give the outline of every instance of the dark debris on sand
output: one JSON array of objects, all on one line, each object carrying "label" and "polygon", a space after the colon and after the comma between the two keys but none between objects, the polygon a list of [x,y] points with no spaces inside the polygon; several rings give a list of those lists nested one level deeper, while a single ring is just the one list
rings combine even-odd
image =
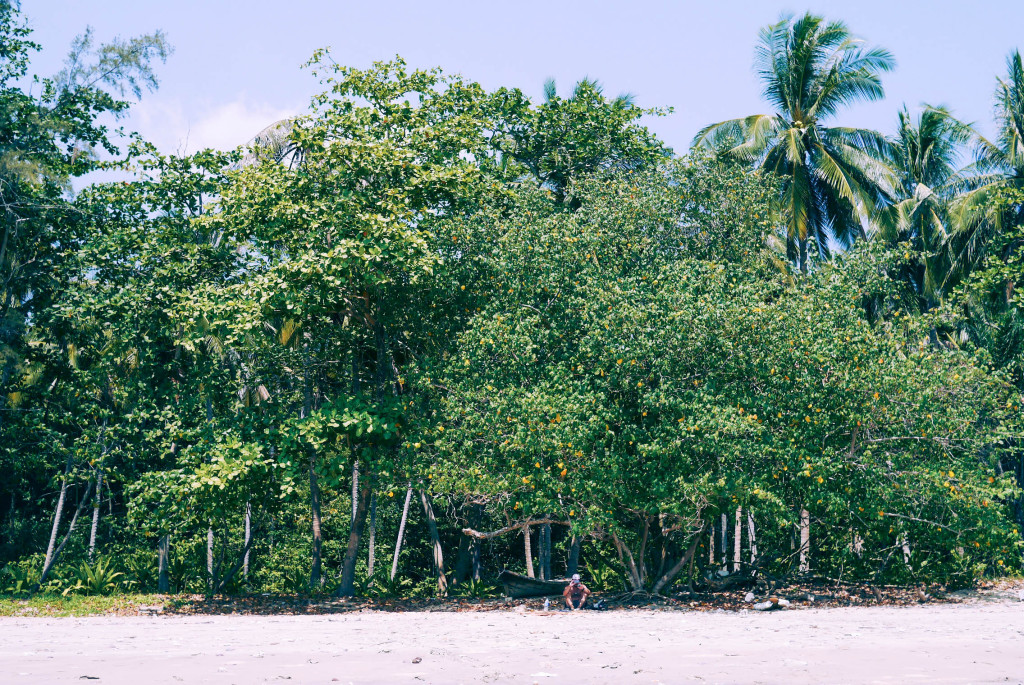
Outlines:
[{"label": "dark debris on sand", "polygon": [[[497,598],[481,599],[454,598],[422,599],[394,599],[311,597],[280,595],[220,596],[209,598],[201,595],[163,597],[161,613],[173,615],[324,615],[366,611],[405,612],[463,612],[536,610],[543,607],[544,598],[518,599]],[[792,608],[821,608],[867,606],[904,606],[925,603],[957,603],[970,596],[970,592],[949,592],[941,585],[906,587],[876,586],[825,582],[808,582],[776,587],[770,595],[789,600]],[[601,597],[607,610],[741,611],[752,609],[753,603],[767,599],[769,595],[757,594],[752,602],[746,589],[717,592],[681,592],[666,596],[654,596],[644,593],[606,594]],[[552,609],[559,607],[558,598],[554,598]],[[984,591],[988,583],[971,592]],[[154,597],[154,604],[162,598]]]}]

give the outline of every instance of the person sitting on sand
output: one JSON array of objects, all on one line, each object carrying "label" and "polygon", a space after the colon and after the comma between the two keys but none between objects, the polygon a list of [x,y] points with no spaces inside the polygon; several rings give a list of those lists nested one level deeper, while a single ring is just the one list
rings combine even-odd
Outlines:
[{"label": "person sitting on sand", "polygon": [[570,610],[574,610],[586,608],[587,599],[592,592],[581,582],[580,574],[573,574],[570,583],[564,588],[563,595],[566,605]]}]

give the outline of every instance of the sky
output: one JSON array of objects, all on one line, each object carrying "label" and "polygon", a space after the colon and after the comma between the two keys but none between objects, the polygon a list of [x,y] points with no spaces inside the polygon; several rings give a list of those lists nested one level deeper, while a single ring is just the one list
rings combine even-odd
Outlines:
[{"label": "sky", "polygon": [[244,143],[270,123],[304,111],[320,85],[302,66],[316,48],[329,47],[336,62],[360,68],[399,54],[414,67],[440,67],[491,88],[518,87],[539,100],[545,79],[552,77],[564,92],[583,76],[599,79],[609,95],[630,92],[642,107],[674,107],[671,116],[647,120],[649,127],[678,152],[684,152],[695,133],[708,123],[768,111],[752,63],[759,30],[784,15],[808,11],[845,22],[854,34],[895,54],[897,69],[884,77],[886,100],[849,107],[834,123],[892,132],[901,105],[942,104],[990,135],[995,77],[1004,73],[1007,53],[1024,46],[1024,0],[809,0],[803,4],[752,0],[682,1],[473,1],[293,0],[273,3],[262,0],[23,0],[22,9],[44,50],[34,58],[33,71],[44,76],[58,72],[72,38],[91,25],[99,42],[164,30],[176,51],[158,70],[160,90],[145,94],[124,123],[168,152],[190,152],[204,147],[229,148]]}]

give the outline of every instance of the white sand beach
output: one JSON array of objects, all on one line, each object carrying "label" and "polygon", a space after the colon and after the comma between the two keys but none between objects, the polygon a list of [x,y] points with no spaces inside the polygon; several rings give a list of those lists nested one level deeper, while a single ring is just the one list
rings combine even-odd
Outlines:
[{"label": "white sand beach", "polygon": [[411,683],[638,683],[1024,683],[1024,602],[1005,597],[963,604],[821,609],[801,608],[769,613],[746,612],[626,611],[563,613],[523,611],[391,613],[368,611],[326,616],[187,616],[0,619],[0,684],[97,682],[102,685],[148,683]]}]

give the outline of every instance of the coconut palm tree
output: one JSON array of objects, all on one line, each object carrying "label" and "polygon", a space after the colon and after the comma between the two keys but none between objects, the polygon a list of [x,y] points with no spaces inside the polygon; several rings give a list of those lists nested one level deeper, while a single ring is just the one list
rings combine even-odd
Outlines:
[{"label": "coconut palm tree", "polygon": [[992,238],[1013,223],[1024,219],[1022,207],[996,202],[999,193],[1003,188],[1024,188],[1024,67],[1020,52],[1015,50],[1007,58],[1007,77],[997,79],[995,98],[995,115],[998,133],[994,142],[977,136],[976,161],[964,171],[964,192],[952,207],[952,232],[947,247],[952,266],[951,279],[960,278],[982,259]]},{"label": "coconut palm tree", "polygon": [[894,68],[894,58],[884,48],[870,48],[852,36],[843,22],[830,22],[809,13],[799,18],[786,17],[762,30],[754,61],[764,86],[763,96],[776,111],[717,123],[700,130],[692,145],[710,148],[721,155],[753,164],[759,170],[777,175],[781,181],[781,203],[785,216],[789,257],[806,273],[810,245],[820,258],[828,258],[835,245],[846,247],[865,235],[872,211],[885,203],[896,179],[884,160],[887,142],[881,134],[869,130],[824,125],[846,106],[861,100],[874,101],[884,96],[880,75]]},{"label": "coconut palm tree", "polygon": [[898,177],[893,203],[878,213],[877,220],[882,238],[893,244],[907,247],[919,256],[909,276],[928,307],[937,301],[950,268],[946,245],[949,235],[949,204],[963,182],[958,170],[964,147],[978,136],[970,126],[956,119],[946,108],[925,106],[915,119],[905,106],[899,113],[897,131],[890,145],[890,165]]}]

